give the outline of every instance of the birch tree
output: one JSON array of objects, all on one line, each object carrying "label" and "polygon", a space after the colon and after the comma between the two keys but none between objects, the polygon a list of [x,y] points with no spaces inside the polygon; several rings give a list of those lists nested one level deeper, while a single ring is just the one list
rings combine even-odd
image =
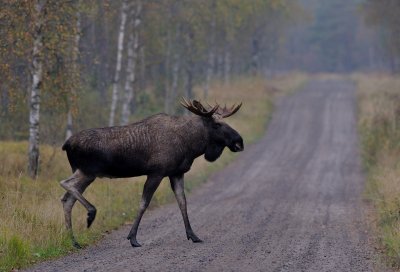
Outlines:
[{"label": "birch tree", "polygon": [[[79,46],[81,25],[79,6],[79,2],[78,0],[76,6],[77,4],[76,21],[76,27],[75,31],[76,31],[74,39],[74,43],[72,53],[72,68],[73,72],[76,76],[76,80],[80,81],[79,80],[79,70],[78,66],[79,50]],[[73,93],[67,98],[68,100],[67,124],[66,127],[66,139],[67,139],[72,136],[73,131],[72,130],[73,124],[72,107],[73,101],[73,97],[77,95],[76,94],[74,90]]]},{"label": "birch tree", "polygon": [[139,46],[140,28],[141,20],[142,4],[141,0],[136,0],[134,8],[132,10],[132,14],[131,19],[133,28],[134,29],[130,31],[128,41],[128,57],[127,72],[127,76],[125,84],[125,98],[123,102],[121,114],[121,125],[127,125],[131,114],[131,104],[134,98],[136,75],[136,68],[138,60]]},{"label": "birch tree", "polygon": [[124,45],[125,27],[127,19],[128,0],[123,0],[121,10],[121,18],[118,37],[117,58],[115,72],[112,87],[112,96],[110,113],[109,122],[109,126],[113,126],[115,121],[115,115],[118,99],[118,92],[120,75],[122,63],[122,56]]},{"label": "birch tree", "polygon": [[43,11],[46,1],[37,0],[34,5],[34,13],[35,11],[34,20],[34,29],[33,34],[34,40],[32,58],[32,83],[30,93],[30,102],[29,125],[29,142],[28,165],[28,173],[31,178],[36,178],[38,173],[39,155],[39,131],[40,109],[40,101],[42,77],[42,59],[43,37],[42,33],[43,21]]},{"label": "birch tree", "polygon": [[170,114],[174,112],[173,107],[173,103],[176,99],[178,84],[179,77],[180,59],[180,54],[183,52],[180,45],[181,41],[180,21],[178,17],[180,9],[180,2],[171,4],[168,9],[167,26],[167,47],[165,56],[166,60],[166,74],[167,80],[165,89],[164,106],[164,113]]}]

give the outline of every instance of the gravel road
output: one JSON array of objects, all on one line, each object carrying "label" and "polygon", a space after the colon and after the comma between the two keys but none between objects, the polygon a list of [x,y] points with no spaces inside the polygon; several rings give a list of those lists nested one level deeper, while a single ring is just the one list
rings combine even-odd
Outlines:
[{"label": "gravel road", "polygon": [[258,143],[246,148],[234,163],[212,176],[208,182],[188,197],[189,214],[193,228],[204,243],[194,244],[186,240],[182,218],[176,203],[148,211],[143,218],[138,235],[138,241],[142,244],[142,248],[132,248],[125,238],[131,226],[125,226],[109,235],[97,244],[66,257],[33,267],[31,271],[319,271],[373,271],[376,258],[368,242],[368,228],[365,223],[362,198],[364,180],[360,165],[355,110],[355,87],[350,80],[313,80],[302,90],[279,102],[265,137]]}]

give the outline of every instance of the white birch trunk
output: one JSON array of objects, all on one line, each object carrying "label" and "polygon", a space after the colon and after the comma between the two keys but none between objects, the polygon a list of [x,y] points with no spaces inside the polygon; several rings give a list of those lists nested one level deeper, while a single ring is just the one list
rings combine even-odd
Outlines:
[{"label": "white birch trunk", "polygon": [[72,131],[73,121],[72,112],[70,108],[69,109],[67,115],[67,120],[66,131],[66,135],[65,140],[67,140],[71,137],[73,133]]},{"label": "white birch trunk", "polygon": [[137,0],[136,5],[134,9],[132,18],[133,22],[133,32],[132,30],[129,36],[128,51],[127,78],[125,84],[125,98],[123,102],[122,108],[121,119],[121,125],[125,125],[128,124],[131,113],[131,104],[134,97],[136,74],[137,59],[138,61],[139,37],[140,32],[139,30],[141,22],[141,16],[142,5],[141,0]]},{"label": "white birch trunk", "polygon": [[114,124],[115,119],[115,115],[118,99],[118,92],[120,73],[121,70],[122,56],[124,42],[125,28],[127,17],[127,0],[122,1],[121,14],[121,19],[118,38],[117,59],[115,73],[113,82],[112,87],[112,96],[110,113],[109,122],[109,126],[113,126]]},{"label": "white birch trunk", "polygon": [[[74,42],[74,46],[72,54],[72,60],[73,72],[76,76],[75,80],[79,80],[78,62],[79,52],[80,33],[81,29],[81,21],[79,9],[78,10],[76,14],[77,18],[76,25],[76,32]],[[72,104],[73,102],[70,96],[68,99],[68,108],[67,119],[66,132],[66,136],[65,138],[66,140],[72,136],[73,132],[73,123],[72,108]],[[79,0],[78,2],[78,9],[79,7]],[[74,93],[70,95],[75,95],[75,93]],[[72,91],[75,92],[75,90]]]},{"label": "white birch trunk", "polygon": [[43,19],[43,11],[44,3],[38,0],[35,4],[35,9],[36,15],[34,28],[34,39],[32,59],[32,81],[30,99],[29,129],[29,140],[28,163],[28,173],[31,178],[36,178],[38,174],[39,154],[39,131],[40,109],[40,94],[42,78],[42,59],[41,57],[43,45],[43,37],[42,33]]}]

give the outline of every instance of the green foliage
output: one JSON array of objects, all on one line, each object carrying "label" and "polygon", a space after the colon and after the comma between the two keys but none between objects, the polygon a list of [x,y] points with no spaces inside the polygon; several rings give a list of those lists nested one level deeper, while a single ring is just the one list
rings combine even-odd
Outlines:
[{"label": "green foliage", "polygon": [[3,260],[0,263],[0,270],[7,270],[11,268],[17,268],[26,265],[27,260],[29,259],[30,247],[28,243],[21,237],[17,235],[12,235],[8,241],[1,241],[0,246],[5,247],[4,256],[0,256]]},{"label": "green foliage", "polygon": [[[67,107],[67,99],[72,102],[76,100],[75,91],[79,86],[79,71],[73,63],[74,40],[77,33],[76,23],[77,7],[74,1],[43,1],[43,14],[38,16],[34,13],[36,1],[7,1],[1,4],[0,15],[0,35],[2,39],[0,50],[0,73],[5,76],[0,84],[0,101],[1,105],[0,120],[0,139],[26,139],[28,134],[28,90],[31,83],[30,75],[31,57],[33,42],[34,22],[40,18],[44,23],[41,32],[43,36],[43,51],[39,54],[43,64],[43,79],[41,101],[45,121],[49,121],[55,124],[60,124],[60,119],[64,118]],[[48,130],[44,131],[43,135],[49,135],[51,126],[47,126]],[[54,125],[54,130],[64,129]]]},{"label": "green foliage", "polygon": [[399,93],[400,87],[400,83],[399,79],[393,77],[369,75],[365,76],[357,75],[354,78],[358,84],[358,97],[359,119],[358,123],[361,139],[362,156],[364,165],[367,173],[366,196],[373,204],[376,212],[372,216],[376,218],[377,235],[379,239],[379,245],[384,253],[384,258],[389,265],[400,269],[400,190],[399,186],[400,178],[400,165],[398,161],[400,150],[400,98]]},{"label": "green foliage", "polygon": [[[299,12],[297,1],[279,0],[264,1],[224,0],[199,1],[151,0],[143,2],[143,23],[140,32],[141,47],[144,53],[137,65],[137,83],[133,107],[140,116],[162,110],[164,103],[165,90],[171,87],[173,68],[173,64],[179,61],[178,86],[174,95],[176,99],[183,95],[187,80],[187,73],[192,74],[192,85],[203,84],[210,50],[214,51],[215,56],[213,74],[221,76],[225,68],[230,73],[240,74],[250,69],[253,36],[265,37],[260,44],[260,51],[269,52],[264,55],[265,59],[274,56],[282,38],[285,28]],[[41,97],[41,141],[45,143],[58,143],[64,140],[67,111],[72,108],[75,131],[85,127],[105,126],[109,112],[111,77],[114,66],[120,16],[119,12],[121,1],[100,0],[80,1],[61,1],[51,0],[42,2],[44,6],[42,17],[43,51],[40,55],[43,63],[43,79]],[[0,71],[4,79],[0,84],[0,139],[17,140],[27,139],[28,134],[28,92],[31,82],[30,67],[33,42],[34,21],[38,19],[34,13],[36,1],[20,1],[12,0],[1,3],[0,18]],[[218,56],[223,56],[227,51],[231,59],[224,65],[225,59],[217,60]],[[78,49],[75,43],[77,34],[81,35]],[[212,21],[215,21],[215,33],[210,33]],[[132,25],[127,25],[126,35],[132,30]],[[216,38],[214,44],[209,43],[212,35]],[[126,75],[122,72],[121,89]],[[130,119],[134,120],[139,117],[133,115]],[[79,30],[77,23],[81,17]],[[267,60],[263,65],[269,65]],[[126,65],[123,61],[123,71]]]}]

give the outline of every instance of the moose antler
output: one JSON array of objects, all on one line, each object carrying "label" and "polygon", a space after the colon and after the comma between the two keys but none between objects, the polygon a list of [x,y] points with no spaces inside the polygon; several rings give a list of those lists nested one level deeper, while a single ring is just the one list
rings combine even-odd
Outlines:
[{"label": "moose antler", "polygon": [[214,113],[218,110],[219,106],[218,104],[213,107],[209,110],[206,110],[204,106],[198,101],[197,100],[189,101],[182,97],[181,104],[183,106],[193,113],[200,116],[208,117],[212,117]]},{"label": "moose antler", "polygon": [[217,103],[215,106],[211,106],[211,105],[207,103],[207,104],[209,108],[208,111],[199,101],[195,100],[191,101],[191,100],[187,101],[186,99],[182,97],[181,104],[190,111],[197,115],[203,116],[206,117],[213,117],[217,119],[226,118],[234,114],[239,110],[242,105],[242,103],[236,106],[236,104],[232,106],[232,107],[228,109],[225,104],[224,108],[222,108]]},{"label": "moose antler", "polygon": [[241,103],[236,106],[236,104],[235,104],[230,108],[228,109],[225,104],[224,108],[219,107],[215,113],[215,115],[222,119],[222,118],[226,118],[233,115],[234,114],[241,108],[242,104],[243,103]]}]

